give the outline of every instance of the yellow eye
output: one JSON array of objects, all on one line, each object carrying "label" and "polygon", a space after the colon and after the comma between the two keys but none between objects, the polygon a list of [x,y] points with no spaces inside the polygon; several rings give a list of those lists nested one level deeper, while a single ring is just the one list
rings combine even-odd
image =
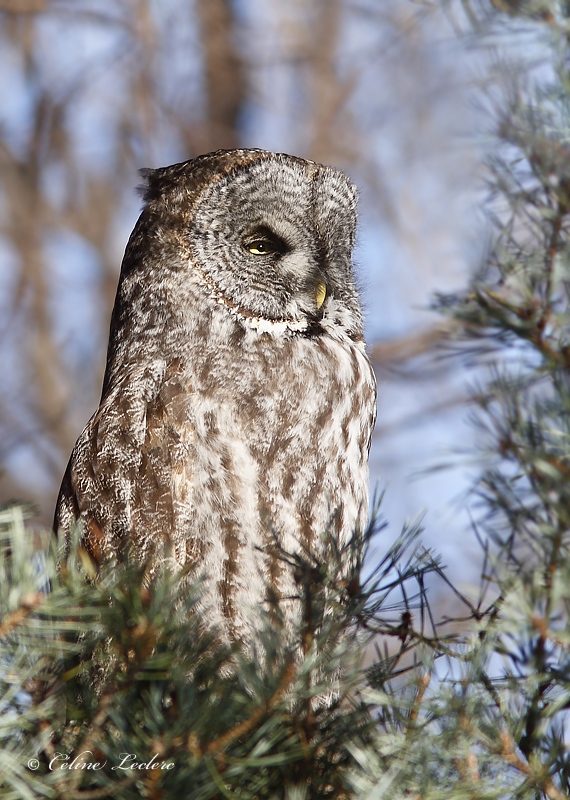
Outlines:
[{"label": "yellow eye", "polygon": [[250,253],[257,255],[265,255],[269,253],[273,252],[274,248],[267,241],[261,240],[257,240],[248,244],[248,249]]},{"label": "yellow eye", "polygon": [[284,241],[276,234],[266,226],[262,225],[247,233],[242,240],[242,247],[248,252],[256,256],[275,256],[279,257],[285,254],[289,249]]},{"label": "yellow eye", "polygon": [[326,298],[327,290],[326,284],[320,281],[316,284],[315,293],[315,297],[317,309],[320,309],[324,302]]}]

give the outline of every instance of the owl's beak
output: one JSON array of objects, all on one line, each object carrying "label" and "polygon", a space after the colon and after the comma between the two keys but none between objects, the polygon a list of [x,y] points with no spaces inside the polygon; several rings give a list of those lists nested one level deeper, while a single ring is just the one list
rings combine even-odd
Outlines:
[{"label": "owl's beak", "polygon": [[320,280],[316,285],[315,290],[315,297],[317,309],[321,308],[326,298],[327,290],[326,284]]}]

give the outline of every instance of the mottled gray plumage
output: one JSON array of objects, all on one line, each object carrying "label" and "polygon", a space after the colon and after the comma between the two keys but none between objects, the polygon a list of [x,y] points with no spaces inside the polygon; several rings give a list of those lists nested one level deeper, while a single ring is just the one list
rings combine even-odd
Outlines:
[{"label": "mottled gray plumage", "polygon": [[96,559],[130,556],[150,565],[167,541],[177,565],[192,563],[211,578],[205,599],[212,621],[238,637],[247,627],[247,607],[261,603],[269,584],[278,593],[291,593],[292,580],[282,565],[272,564],[258,549],[270,551],[274,532],[289,552],[305,547],[318,553],[326,529],[332,527],[343,542],[366,523],[368,511],[368,452],[375,415],[376,384],[364,347],[362,317],[351,260],[356,224],[356,191],[345,175],[336,170],[294,157],[257,150],[220,151],[162,169],[146,171],[145,206],[127,245],[112,318],[106,371],[100,405],[76,443],[62,485],[56,512],[56,528],[66,537],[77,518],[84,521],[85,545]]}]

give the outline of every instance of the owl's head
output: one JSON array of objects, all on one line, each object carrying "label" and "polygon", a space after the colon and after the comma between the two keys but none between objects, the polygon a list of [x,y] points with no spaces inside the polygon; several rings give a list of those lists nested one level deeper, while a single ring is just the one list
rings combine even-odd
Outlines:
[{"label": "owl's head", "polygon": [[126,248],[112,322],[108,366],[127,356],[130,348],[139,348],[159,334],[164,347],[168,330],[182,321],[185,313],[194,319],[201,312],[191,300],[199,289],[200,296],[260,335],[288,336],[328,329],[341,330],[354,339],[362,340],[362,317],[353,274],[351,255],[355,237],[357,194],[354,186],[341,171],[296,157],[259,150],[219,151],[164,168],[143,171],[145,206]]},{"label": "owl's head", "polygon": [[351,256],[355,236],[357,193],[349,179],[340,171],[292,156],[259,150],[235,150],[212,153],[184,163],[144,173],[146,180],[144,192],[149,217],[157,219],[162,240],[169,239],[186,257],[186,267],[201,283],[210,296],[247,324],[263,331],[303,331],[332,311],[349,321],[346,312],[355,315],[348,327],[359,329],[361,324],[358,299],[354,284]]}]

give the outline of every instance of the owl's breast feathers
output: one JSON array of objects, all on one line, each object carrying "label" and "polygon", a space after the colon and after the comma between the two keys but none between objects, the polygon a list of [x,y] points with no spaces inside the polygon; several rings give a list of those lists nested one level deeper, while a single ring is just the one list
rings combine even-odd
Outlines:
[{"label": "owl's breast feathers", "polygon": [[199,346],[183,358],[154,360],[143,367],[131,368],[107,393],[73,449],[56,509],[56,526],[66,537],[77,519],[83,520],[85,544],[97,561],[112,554],[145,562],[168,543],[177,563],[202,562],[223,579],[219,564],[239,559],[239,552],[266,546],[276,532],[286,548],[311,547],[331,524],[346,539],[357,525],[365,525],[368,497],[368,454],[376,407],[376,382],[362,343],[321,330],[321,335],[281,337],[240,331],[240,348],[217,347],[214,359]]}]

